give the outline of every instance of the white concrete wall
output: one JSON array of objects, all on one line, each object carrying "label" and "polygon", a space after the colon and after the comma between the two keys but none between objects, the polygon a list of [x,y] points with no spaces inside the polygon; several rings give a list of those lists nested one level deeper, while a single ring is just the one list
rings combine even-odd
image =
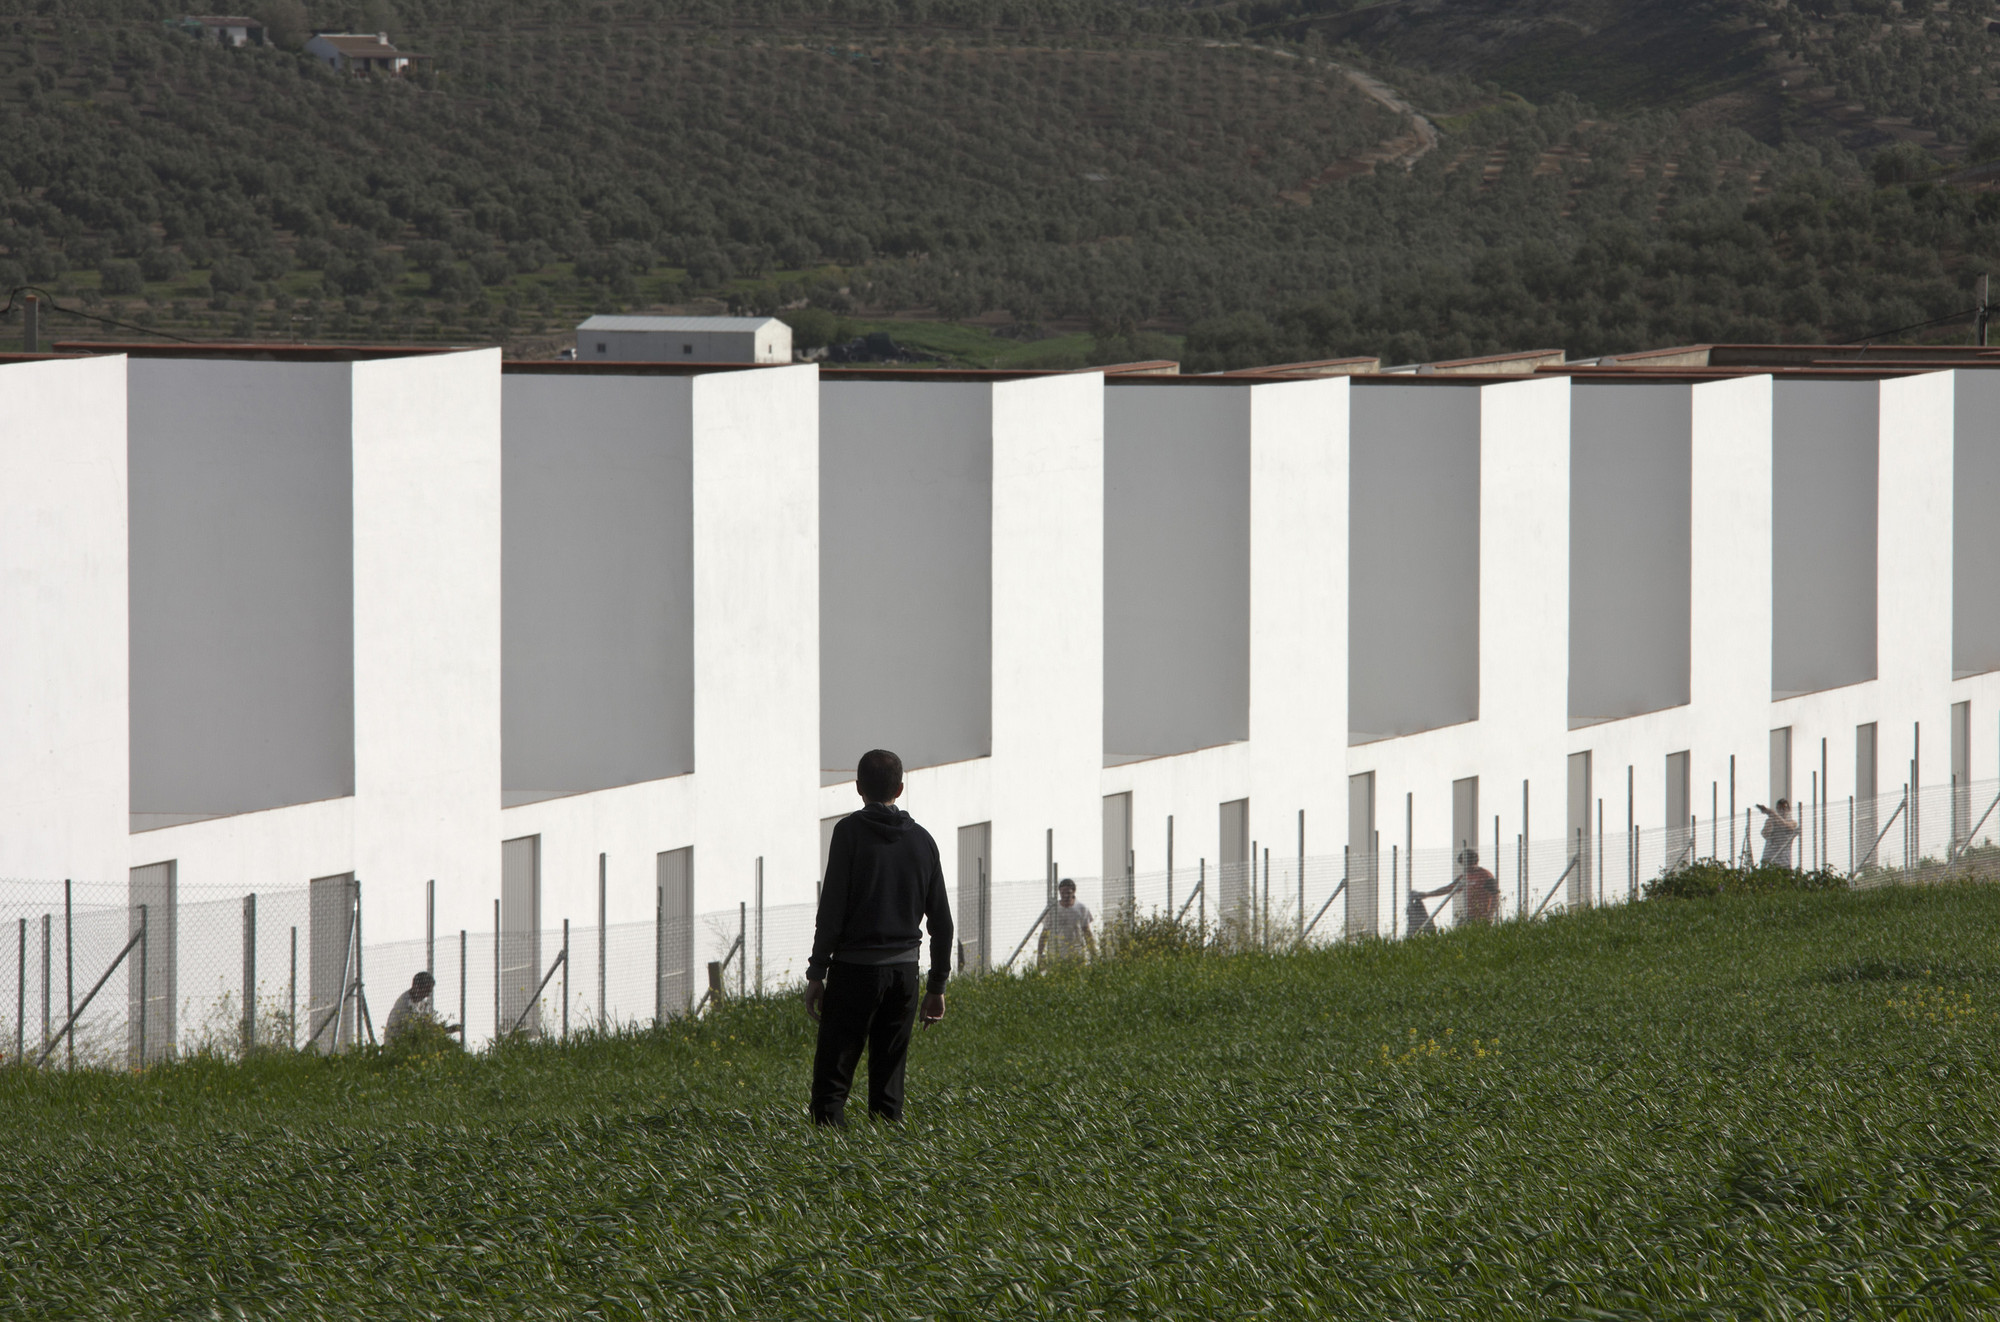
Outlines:
[{"label": "white concrete wall", "polygon": [[820,500],[819,509],[821,768],[850,775],[861,753],[878,746],[898,752],[908,769],[987,755],[993,748],[994,482],[993,386],[981,382],[828,382],[821,384]]},{"label": "white concrete wall", "polygon": [[[1588,385],[1580,412],[1567,379],[1371,385],[1328,379],[1229,388],[1247,471],[1248,741],[1104,766],[1107,477],[1103,388],[1099,376],[820,383],[813,367],[700,375],[659,418],[615,377],[564,378],[542,421],[615,417],[629,448],[592,451],[611,469],[676,426],[687,439],[693,770],[503,810],[503,383],[491,352],[327,365],[347,430],[327,439],[267,403],[290,364],[153,361],[192,464],[152,489],[203,492],[202,468],[249,450],[255,490],[315,491],[254,453],[258,436],[343,454],[350,507],[354,793],[125,835],[105,690],[70,689],[73,656],[19,672],[57,707],[8,705],[0,719],[79,736],[73,757],[0,745],[3,783],[60,782],[63,803],[0,838],[9,867],[57,876],[122,865],[178,859],[184,889],[269,890],[352,869],[363,878],[370,940],[421,936],[424,881],[437,879],[439,931],[488,926],[503,838],[542,835],[544,917],[594,920],[598,853],[608,855],[612,920],[648,920],[658,852],[693,845],[699,911],[749,900],[760,855],[772,908],[812,900],[820,819],[856,804],[837,762],[879,743],[911,758],[905,805],[934,833],[955,888],[958,827],[992,822],[991,876],[1028,907],[995,911],[995,956],[1030,920],[1047,849],[1088,886],[1101,863],[1101,796],[1131,792],[1136,866],[1143,877],[1164,867],[1165,818],[1175,818],[1178,897],[1220,849],[1219,804],[1248,797],[1251,836],[1289,863],[1303,807],[1310,855],[1337,857],[1345,840],[1346,776],[1373,771],[1384,856],[1378,927],[1402,926],[1386,858],[1410,822],[1427,887],[1449,880],[1453,781],[1480,778],[1479,842],[1514,899],[1523,781],[1530,799],[1535,901],[1561,871],[1569,753],[1589,751],[1609,833],[1607,899],[1626,884],[1618,846],[1628,807],[1640,827],[1660,826],[1666,756],[1687,749],[1704,853],[1733,768],[1738,811],[1766,797],[1768,731],[1793,729],[1795,797],[1808,798],[1823,738],[1833,801],[1853,791],[1853,726],[1877,723],[1883,788],[1900,786],[1919,722],[1926,784],[1947,780],[1949,703],[1972,701],[1975,776],[2000,771],[2000,670],[1956,678],[1954,580],[1968,555],[1959,512],[1988,504],[1966,408],[1980,392],[1949,372],[1885,381],[1740,379],[1693,385]],[[0,610],[49,628],[47,583],[61,583],[99,652],[92,681],[114,686],[125,655],[113,607],[126,554],[104,362],[0,368],[6,413],[84,430],[67,468],[0,428],[0,504],[15,526],[65,511],[62,535],[0,536]],[[1644,502],[1685,464],[1686,603],[1654,581],[1660,613],[1686,610],[1687,701],[1571,730],[1572,570],[1594,555],[1641,573],[1679,530]],[[1772,700],[1776,577],[1817,545],[1809,511],[1832,505],[1837,558],[1866,527],[1867,566],[1807,584],[1883,583],[1859,626],[1845,597],[1824,612],[1836,643],[1879,639],[1879,677]],[[1378,667],[1371,702],[1448,724],[1352,746],[1347,650]],[[1620,522],[1573,517],[1577,472],[1636,512]],[[1114,387],[1112,402],[1218,397],[1221,387]],[[199,378],[217,386],[215,436],[192,424]],[[257,603],[224,570],[191,599]],[[544,475],[559,497],[588,502],[590,474]],[[610,630],[617,611],[603,602],[578,631]],[[569,555],[557,517],[538,535]],[[1594,550],[1572,545],[1572,528],[1590,524]]]},{"label": "white concrete wall", "polygon": [[763,856],[767,905],[813,899],[818,863],[820,580],[820,402],[816,368],[803,366],[697,377],[692,398],[693,457],[695,684],[695,900],[698,910],[745,895],[753,883],[756,857]]},{"label": "white concrete wall", "polygon": [[118,881],[124,876],[129,799],[126,428],[126,365],[122,357],[0,365],[0,877]]},{"label": "white concrete wall", "polygon": [[1104,394],[1105,490],[1104,748],[1112,757],[1161,756],[1249,738],[1251,506],[1251,387],[1239,383],[1201,384],[1165,377],[1108,381]]},{"label": "white concrete wall", "polygon": [[1681,705],[1688,701],[1690,653],[1691,386],[1672,384],[1584,384],[1575,386],[1571,460],[1569,713],[1572,723],[1588,723]]},{"label": "white concrete wall", "polygon": [[694,767],[694,607],[691,376],[503,375],[504,429],[503,580],[504,790],[508,804],[686,774]]},{"label": "white concrete wall", "polygon": [[436,880],[439,928],[484,926],[485,901],[498,887],[501,831],[501,403],[499,350],[356,363],[353,368],[355,799],[354,868],[365,886],[367,936],[422,933],[426,880]]},{"label": "white concrete wall", "polygon": [[354,789],[353,472],[350,364],[134,358],[130,365],[131,808],[141,827],[343,796]]},{"label": "white concrete wall", "polygon": [[1044,831],[1053,830],[1057,856],[1080,874],[1094,871],[1102,852],[1104,468],[1103,382],[1099,373],[1082,373],[998,383],[992,388],[992,847],[994,876],[1040,876],[1046,852]]},{"label": "white concrete wall", "polygon": [[1297,853],[1298,813],[1305,812],[1307,855],[1337,854],[1347,838],[1346,760],[1336,754],[1347,739],[1348,536],[1344,514],[1348,509],[1350,384],[1344,377],[1252,387],[1251,393],[1250,498],[1250,647],[1248,783],[1251,833],[1281,858]]},{"label": "white concrete wall", "polygon": [[[1384,382],[1355,385],[1351,398],[1351,433],[1349,649],[1350,740],[1359,743],[1474,720],[1482,709],[1479,685],[1481,632],[1480,388],[1471,384]],[[1516,512],[1501,509],[1500,516],[1513,521]]]}]

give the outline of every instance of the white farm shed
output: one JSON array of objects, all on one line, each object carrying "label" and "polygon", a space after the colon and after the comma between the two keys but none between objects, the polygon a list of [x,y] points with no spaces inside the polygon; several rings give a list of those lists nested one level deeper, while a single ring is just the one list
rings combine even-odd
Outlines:
[{"label": "white farm shed", "polygon": [[792,329],[776,317],[689,317],[594,315],[577,326],[577,358],[581,361],[596,361],[781,364],[792,361]]}]

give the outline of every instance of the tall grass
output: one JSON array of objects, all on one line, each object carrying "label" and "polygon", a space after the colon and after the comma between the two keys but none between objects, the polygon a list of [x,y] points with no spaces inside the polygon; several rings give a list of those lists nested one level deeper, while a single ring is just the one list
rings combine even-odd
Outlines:
[{"label": "tall grass", "polygon": [[466,1056],[439,1043],[336,1060],[262,1055],[240,1065],[198,1061],[127,1075],[0,1072],[0,1312],[12,1316],[1007,1318],[1916,1317],[1981,1315],[2000,1293],[2000,1142],[1992,1105],[2000,1079],[2000,889],[1955,886],[1846,893],[1734,894],[1325,951],[1214,956],[1130,943],[1131,957],[954,987],[945,1023],[916,1035],[906,1123],[818,1133],[802,1120],[811,1028],[793,1001],[735,1003],[694,1025]]}]

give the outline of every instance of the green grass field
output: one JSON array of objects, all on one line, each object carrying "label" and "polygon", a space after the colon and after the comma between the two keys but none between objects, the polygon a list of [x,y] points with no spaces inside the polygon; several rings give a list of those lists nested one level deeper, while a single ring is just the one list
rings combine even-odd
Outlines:
[{"label": "green grass field", "polygon": [[962,987],[943,1026],[918,1035],[906,1124],[815,1133],[801,1119],[811,1036],[796,1002],[749,1003],[656,1035],[457,1055],[181,1064],[136,1077],[0,1072],[0,1312],[12,1317],[997,1318],[1890,1318],[1991,1316],[2000,1303],[2000,1018],[2000,888],[1950,887],[1649,903],[1549,922],[1289,956],[1163,957]]}]

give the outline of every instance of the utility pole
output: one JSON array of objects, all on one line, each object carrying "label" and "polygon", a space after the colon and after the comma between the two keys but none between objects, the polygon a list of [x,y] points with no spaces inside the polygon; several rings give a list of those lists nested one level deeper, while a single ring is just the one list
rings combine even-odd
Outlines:
[{"label": "utility pole", "polygon": [[1977,280],[1976,287],[1975,331],[1977,346],[1986,347],[1988,343],[1988,327],[1990,314],[1989,303],[1989,276],[1983,273]]}]

